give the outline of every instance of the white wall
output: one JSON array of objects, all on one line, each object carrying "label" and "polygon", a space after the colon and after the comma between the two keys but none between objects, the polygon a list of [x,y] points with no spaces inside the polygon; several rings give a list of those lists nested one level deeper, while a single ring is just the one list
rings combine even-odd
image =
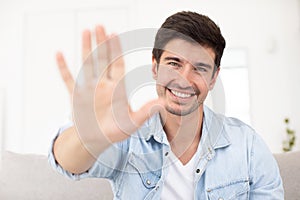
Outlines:
[{"label": "white wall", "polygon": [[49,1],[30,0],[25,2],[21,0],[0,0],[0,65],[1,69],[0,78],[0,87],[6,90],[4,130],[2,133],[6,149],[19,152],[47,153],[48,147],[54,131],[67,118],[69,110],[69,100],[55,65],[54,55],[56,50],[61,50],[65,52],[70,65],[75,74],[80,58],[80,33],[82,29],[91,27],[98,22],[108,26],[109,31],[122,32],[136,28],[159,27],[165,18],[175,12],[183,10],[192,10],[208,15],[219,24],[227,41],[227,49],[241,48],[246,50],[248,55],[251,124],[263,137],[273,152],[281,152],[281,143],[284,133],[284,126],[283,119],[287,116],[291,118],[291,124],[298,134],[298,150],[300,145],[300,104],[300,93],[299,89],[300,81],[298,77],[300,64],[300,20],[299,1],[295,0],[249,0],[245,1],[231,0],[227,1],[217,0],[206,1],[202,0],[185,2],[181,1],[175,1],[163,3],[157,0],[149,1],[143,1],[133,0],[108,2],[103,0]]}]

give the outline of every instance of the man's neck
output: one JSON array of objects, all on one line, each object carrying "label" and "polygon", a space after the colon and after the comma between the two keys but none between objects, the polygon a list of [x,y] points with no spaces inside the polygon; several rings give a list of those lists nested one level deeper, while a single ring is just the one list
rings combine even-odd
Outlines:
[{"label": "man's neck", "polygon": [[200,140],[202,131],[203,111],[203,106],[200,106],[199,109],[188,115],[184,116],[178,116],[170,113],[166,113],[162,116],[163,126],[170,144],[173,152],[183,164],[186,164],[193,156],[197,150]]}]

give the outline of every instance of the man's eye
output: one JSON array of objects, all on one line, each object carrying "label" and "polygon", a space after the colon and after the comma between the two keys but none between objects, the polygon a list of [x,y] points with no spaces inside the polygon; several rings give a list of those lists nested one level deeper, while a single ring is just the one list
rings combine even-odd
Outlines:
[{"label": "man's eye", "polygon": [[207,72],[207,69],[202,67],[197,67],[199,68],[195,68],[195,72],[196,71],[200,73]]},{"label": "man's eye", "polygon": [[173,66],[178,67],[179,65],[179,64],[175,62],[170,62],[167,64]]}]

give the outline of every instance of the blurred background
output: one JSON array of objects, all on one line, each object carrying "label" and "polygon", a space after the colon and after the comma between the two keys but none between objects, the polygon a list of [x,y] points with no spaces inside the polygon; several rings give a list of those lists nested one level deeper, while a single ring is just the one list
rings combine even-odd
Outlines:
[{"label": "blurred background", "polygon": [[[80,67],[81,59],[81,31],[88,28],[92,29],[98,24],[104,24],[109,33],[122,33],[136,29],[149,28],[158,28],[169,15],[182,10],[190,10],[207,15],[219,25],[226,40],[227,44],[221,66],[220,79],[215,90],[208,99],[207,104],[215,110],[230,116],[239,118],[252,126],[264,139],[273,153],[282,152],[282,144],[286,136],[286,126],[284,119],[289,118],[289,128],[295,131],[297,137],[295,149],[300,149],[300,34],[300,0],[221,0],[160,1],[116,0],[109,1],[99,0],[54,0],[50,1],[36,0],[0,0],[0,150],[8,150],[21,153],[47,154],[50,143],[56,131],[70,117],[70,102],[67,91],[61,79],[55,63],[55,55],[58,50],[63,52],[75,77]],[[141,65],[151,64],[151,49],[145,49],[126,54],[127,72]],[[141,104],[151,98],[155,97],[154,85],[146,86],[146,93],[138,89],[133,93],[128,95],[133,106]]]}]

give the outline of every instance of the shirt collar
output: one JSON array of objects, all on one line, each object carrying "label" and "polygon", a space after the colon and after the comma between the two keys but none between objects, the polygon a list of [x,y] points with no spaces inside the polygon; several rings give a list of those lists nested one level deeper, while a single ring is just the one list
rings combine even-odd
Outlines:
[{"label": "shirt collar", "polygon": [[167,139],[166,134],[163,128],[161,118],[159,113],[155,113],[150,119],[146,125],[147,126],[149,131],[146,137],[146,141],[148,141],[152,138],[157,141],[157,142],[162,143],[169,145],[169,143]]},{"label": "shirt collar", "polygon": [[202,144],[206,144],[212,148],[212,149],[216,149],[225,147],[230,145],[231,144],[230,139],[228,134],[224,129],[225,122],[226,118],[224,115],[214,113],[213,111],[206,106],[204,106],[204,116],[203,120],[204,120],[201,139]]},{"label": "shirt collar", "polygon": [[[230,139],[227,133],[223,131],[224,125],[225,116],[221,115],[215,113],[206,106],[204,106],[204,114],[203,121],[202,134],[200,144],[200,146],[210,150],[215,149],[222,148],[231,145]],[[148,130],[145,138],[147,142],[152,138],[158,142],[169,145],[166,135],[165,131],[164,131],[159,113],[156,113],[147,121],[146,126]]]}]

